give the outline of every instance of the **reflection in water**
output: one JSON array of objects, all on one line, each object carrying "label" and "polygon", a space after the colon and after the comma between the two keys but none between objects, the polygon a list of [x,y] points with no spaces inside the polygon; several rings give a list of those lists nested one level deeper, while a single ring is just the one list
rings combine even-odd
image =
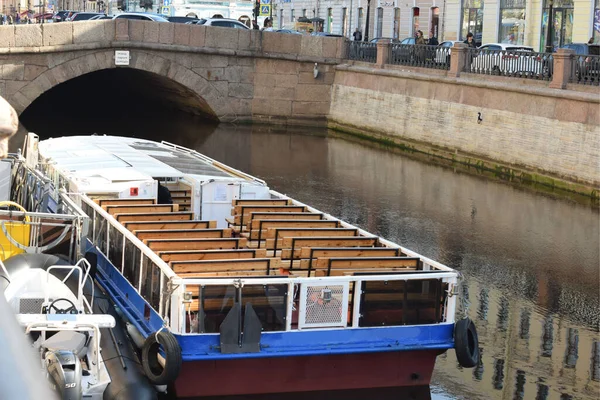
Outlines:
[{"label": "reflection in water", "polygon": [[521,311],[521,315],[519,329],[519,337],[522,339],[528,339],[529,337],[530,323],[531,313],[529,309],[524,309],[522,310]]},{"label": "reflection in water", "polygon": [[525,372],[521,370],[517,370],[517,375],[516,379],[515,390],[514,399],[517,400],[524,400],[525,398],[525,385],[526,381]]},{"label": "reflection in water", "polygon": [[494,385],[494,389],[499,390],[503,389],[504,377],[504,368],[505,360],[501,359],[497,359],[494,363],[494,375],[492,379],[493,379]]},{"label": "reflection in water", "polygon": [[591,379],[594,381],[600,381],[600,342],[596,341],[593,343],[592,358],[591,375]]},{"label": "reflection in water", "polygon": [[553,333],[554,329],[552,316],[548,315],[544,322],[543,336],[542,345],[542,354],[541,352],[542,357],[552,357],[553,341]]},{"label": "reflection in water", "polygon": [[[498,182],[482,179],[411,159],[404,156],[325,135],[324,130],[286,132],[282,129],[262,126],[245,127],[217,126],[203,133],[196,121],[178,119],[176,124],[183,126],[181,136],[166,134],[180,129],[148,129],[138,135],[192,147],[204,154],[263,179],[274,189],[460,270],[466,277],[463,291],[471,303],[466,313],[476,322],[479,333],[482,359],[473,370],[458,368],[454,352],[449,351],[438,358],[430,392],[414,392],[411,398],[393,391],[342,392],[325,394],[328,399],[362,398],[367,399],[550,399],[598,399],[600,392],[600,314],[598,264],[600,244],[599,214],[597,209],[540,195]],[[297,398],[314,398],[300,393]],[[280,397],[259,396],[260,400]]]},{"label": "reflection in water", "polygon": [[578,345],[579,339],[578,330],[573,328],[568,328],[567,341],[567,347],[565,359],[565,368],[575,368],[578,357]]}]

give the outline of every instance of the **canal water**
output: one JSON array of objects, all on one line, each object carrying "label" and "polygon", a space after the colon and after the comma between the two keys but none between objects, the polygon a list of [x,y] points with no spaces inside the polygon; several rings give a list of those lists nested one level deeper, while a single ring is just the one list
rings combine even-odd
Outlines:
[{"label": "canal water", "polygon": [[[444,399],[534,399],[539,400],[596,399],[600,398],[600,304],[599,300],[600,220],[598,208],[591,204],[558,197],[413,159],[406,155],[350,140],[323,129],[278,128],[261,126],[208,126],[203,121],[187,116],[154,114],[151,119],[146,115],[132,121],[131,114],[104,118],[66,118],[55,124],[50,119],[28,118],[26,126],[43,138],[74,133],[121,134],[173,142],[193,149],[267,181],[271,188],[461,271],[464,277],[463,295],[468,299],[467,313],[477,325],[482,356],[480,364],[471,370],[458,366],[453,350],[438,358],[431,386],[426,388],[392,389],[270,396],[234,397],[248,399]],[[18,145],[16,140],[10,145],[13,149]]]}]

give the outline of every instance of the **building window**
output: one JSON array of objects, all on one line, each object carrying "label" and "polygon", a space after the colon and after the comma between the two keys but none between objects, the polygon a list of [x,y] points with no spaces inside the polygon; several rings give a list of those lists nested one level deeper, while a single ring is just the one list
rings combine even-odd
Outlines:
[{"label": "building window", "polygon": [[419,7],[414,7],[412,10],[412,31],[410,35],[415,36],[417,31],[419,30],[419,19],[420,11]]},{"label": "building window", "polygon": [[348,11],[346,7],[342,8],[342,32],[341,34],[345,37],[349,36],[348,35]]},{"label": "building window", "polygon": [[378,6],[377,11],[377,15],[376,28],[375,37],[378,38],[382,37],[383,21],[383,8]]},{"label": "building window", "polygon": [[553,0],[553,5],[552,14],[549,16],[550,6],[549,0],[545,0],[542,18],[542,25],[540,43],[540,51],[545,51],[548,35],[548,20],[551,19],[552,28],[550,33],[552,50],[555,51],[566,44],[572,43],[573,27],[573,22],[574,0]]},{"label": "building window", "polygon": [[332,8],[328,8],[327,21],[327,31],[328,33],[332,33],[333,19],[333,13]]},{"label": "building window", "polygon": [[430,23],[429,38],[436,37],[434,38],[439,38],[439,8],[437,7],[432,7],[431,9],[430,16],[431,20]]},{"label": "building window", "polygon": [[357,26],[359,29],[359,31],[363,32],[363,38],[364,36],[363,22],[364,20],[364,12],[363,8],[358,8],[357,13]]},{"label": "building window", "polygon": [[593,35],[594,43],[596,44],[600,43],[600,0],[596,0],[595,2],[595,6],[593,20]]},{"label": "building window", "polygon": [[399,39],[400,27],[400,8],[395,8],[394,11],[393,33],[393,38],[395,39]]},{"label": "building window", "polygon": [[295,22],[295,11],[293,8],[291,11],[291,21],[292,23]]},{"label": "building window", "polygon": [[524,38],[526,21],[525,18],[526,0],[501,0],[500,9],[500,23],[498,37],[498,41],[503,43],[523,45],[525,40]]},{"label": "building window", "polygon": [[302,17],[305,17],[306,19],[306,9],[302,9]]},{"label": "building window", "polygon": [[463,0],[462,28],[461,29],[461,40],[465,40],[467,33],[471,32],[473,34],[473,38],[477,46],[481,45],[483,26],[483,7],[484,3],[483,0]]}]

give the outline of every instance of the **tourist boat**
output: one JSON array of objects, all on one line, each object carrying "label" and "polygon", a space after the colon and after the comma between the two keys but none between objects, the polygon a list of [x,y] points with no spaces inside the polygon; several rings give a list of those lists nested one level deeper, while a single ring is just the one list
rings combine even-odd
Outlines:
[{"label": "tourist boat", "polygon": [[[0,201],[0,290],[4,295],[9,310],[15,314],[17,322],[30,340],[40,371],[31,371],[31,382],[36,382],[45,377],[60,400],[116,400],[126,398],[149,400],[157,399],[157,390],[144,376],[143,371],[136,364],[134,347],[128,345],[125,327],[117,324],[116,313],[109,300],[94,284],[96,265],[96,254],[89,253],[82,257],[77,246],[78,238],[83,237],[88,225],[86,215],[63,194],[60,198],[61,210],[68,213],[29,212],[19,204],[11,201]],[[17,197],[28,197],[30,206],[40,205],[45,183],[35,172],[27,169],[22,162],[13,159],[2,163],[2,192],[5,197],[10,192]],[[25,354],[20,360],[5,360],[21,371],[27,363]],[[18,184],[8,189],[11,182]],[[4,324],[11,323],[6,318]],[[12,382],[4,382],[5,387]],[[52,396],[48,393],[41,396]]]},{"label": "tourist boat", "polygon": [[456,320],[459,272],[268,188],[266,182],[186,148],[170,143],[115,136],[77,136],[40,140],[31,133],[24,147],[24,161],[49,180],[49,204],[61,204],[57,194],[66,194],[90,219],[90,233],[81,240],[86,252],[98,255],[97,280],[124,315],[132,340],[141,348],[142,366],[151,383],[171,386],[179,397],[204,396],[403,386],[429,384],[437,356],[454,347],[460,366],[473,367],[480,358],[475,327],[469,319]]}]

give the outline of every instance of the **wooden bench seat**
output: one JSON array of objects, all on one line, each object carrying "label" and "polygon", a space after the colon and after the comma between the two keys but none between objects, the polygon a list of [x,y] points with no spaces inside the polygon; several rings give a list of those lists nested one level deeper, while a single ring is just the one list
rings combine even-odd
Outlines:
[{"label": "wooden bench seat", "polygon": [[103,206],[109,214],[113,215],[117,214],[130,213],[159,213],[176,212],[180,210],[176,204],[145,205],[141,204],[135,204],[133,205],[111,205]]},{"label": "wooden bench seat", "polygon": [[294,237],[287,237],[282,240],[282,249],[280,253],[280,258],[293,260],[300,258],[302,247],[375,247],[379,245],[379,237]]},{"label": "wooden bench seat", "polygon": [[219,260],[185,261],[171,261],[169,264],[175,273],[184,278],[192,277],[193,274],[197,273],[220,272],[251,271],[261,272],[265,275],[270,275],[270,271],[279,269],[279,260],[275,258],[247,258],[249,259]]},{"label": "wooden bench seat", "polygon": [[156,252],[158,251],[181,250],[205,250],[228,249],[237,249],[246,247],[247,243],[247,239],[243,238],[212,238],[208,239],[147,239],[143,241],[149,248]]},{"label": "wooden bench seat", "polygon": [[148,239],[168,239],[201,238],[231,238],[231,229],[180,229],[178,230],[137,230],[132,232],[141,240]]},{"label": "wooden bench seat", "polygon": [[151,205],[155,204],[155,199],[152,198],[148,199],[130,198],[132,199],[98,199],[94,200],[98,205],[103,206],[115,205],[115,206],[138,205]]},{"label": "wooden bench seat", "polygon": [[193,220],[193,212],[167,212],[165,213],[131,213],[115,214],[114,216],[117,221],[121,223],[130,222],[134,222],[166,221],[183,220]]},{"label": "wooden bench seat", "polygon": [[[300,260],[296,260],[287,266],[290,270],[293,269],[307,270],[311,268],[313,262],[318,258],[347,257],[398,257],[403,255],[399,248],[377,247],[340,247],[336,248],[326,247],[303,247],[300,251]],[[283,264],[281,268],[286,268]]]},{"label": "wooden bench seat", "polygon": [[[282,248],[284,238],[291,237],[358,237],[358,229],[346,228],[270,228],[267,230],[265,246],[267,249],[276,251],[278,248]],[[261,247],[260,241],[257,246]]]},{"label": "wooden bench seat", "polygon": [[251,258],[266,258],[266,249],[230,249],[228,250],[199,250],[177,251],[160,251],[156,254],[166,262],[177,261],[198,261],[205,260],[228,259]]},{"label": "wooden bench seat", "polygon": [[326,276],[330,276],[332,271],[337,270],[364,272],[369,269],[409,269],[414,271],[421,268],[421,263],[419,258],[413,257],[346,257],[342,258],[317,258],[311,267],[315,270],[321,270],[326,271]]},{"label": "wooden bench seat", "polygon": [[217,225],[216,221],[207,221],[191,220],[189,221],[154,221],[132,222],[125,222],[123,225],[131,231],[142,230],[167,230],[190,229],[215,229]]},{"label": "wooden bench seat", "polygon": [[252,219],[251,215],[253,212],[286,213],[291,213],[306,212],[306,207],[302,206],[292,206],[288,205],[280,206],[272,206],[268,205],[264,206],[258,206],[254,205],[248,206],[240,205],[242,206],[235,206],[233,212],[232,211],[234,225],[242,226],[246,223]]},{"label": "wooden bench seat", "polygon": [[237,206],[264,205],[278,206],[287,205],[292,205],[291,199],[235,199],[231,201],[233,207]]},{"label": "wooden bench seat", "polygon": [[310,219],[304,219],[300,220],[296,219],[253,219],[250,223],[250,232],[248,236],[252,240],[263,240],[265,237],[267,229],[272,228],[339,228],[339,221],[333,220],[318,219],[314,220]]}]

